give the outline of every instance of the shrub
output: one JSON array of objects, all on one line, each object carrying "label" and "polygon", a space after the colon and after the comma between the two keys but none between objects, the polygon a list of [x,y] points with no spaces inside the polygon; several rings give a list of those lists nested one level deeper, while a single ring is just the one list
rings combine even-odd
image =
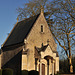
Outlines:
[{"label": "shrub", "polygon": [[39,75],[39,72],[35,70],[30,70],[32,71],[29,71],[28,75]]},{"label": "shrub", "polygon": [[9,68],[6,68],[2,70],[2,75],[13,75],[13,70]]},{"label": "shrub", "polygon": [[28,71],[26,70],[22,70],[21,73],[21,75],[28,75]]},{"label": "shrub", "polygon": [[0,69],[0,75],[2,75],[2,69]]}]

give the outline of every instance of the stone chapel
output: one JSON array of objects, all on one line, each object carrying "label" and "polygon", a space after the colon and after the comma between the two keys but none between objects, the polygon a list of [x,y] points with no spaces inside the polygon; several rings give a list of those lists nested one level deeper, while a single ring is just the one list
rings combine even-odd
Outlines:
[{"label": "stone chapel", "polygon": [[58,71],[59,73],[59,58],[57,50],[57,44],[56,44],[52,34],[51,33],[46,20],[44,16],[44,14],[41,10],[41,13],[37,15],[31,17],[23,20],[19,22],[17,22],[7,38],[3,44],[1,48],[1,52],[0,56],[1,60],[0,59],[1,63],[0,61],[1,65],[0,68],[12,68],[14,71],[14,75],[20,75],[20,70],[29,70],[27,71],[34,70],[39,71],[39,74],[42,75],[48,75],[52,74],[53,75],[57,73]]}]

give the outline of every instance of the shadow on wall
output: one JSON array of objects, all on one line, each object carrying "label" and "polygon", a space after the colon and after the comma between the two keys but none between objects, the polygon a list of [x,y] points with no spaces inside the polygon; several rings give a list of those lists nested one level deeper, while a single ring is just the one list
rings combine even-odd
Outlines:
[{"label": "shadow on wall", "polygon": [[13,75],[20,75],[21,73],[21,64],[22,54],[22,50],[12,58],[4,65],[3,64],[2,69],[9,68],[13,69]]},{"label": "shadow on wall", "polygon": [[22,49],[19,53],[18,51],[18,54],[17,54],[12,58],[4,65],[2,66],[2,70],[8,68],[13,70],[13,75],[39,75],[39,72],[35,70],[28,71],[26,70],[22,70],[21,72],[21,66],[22,54]]}]

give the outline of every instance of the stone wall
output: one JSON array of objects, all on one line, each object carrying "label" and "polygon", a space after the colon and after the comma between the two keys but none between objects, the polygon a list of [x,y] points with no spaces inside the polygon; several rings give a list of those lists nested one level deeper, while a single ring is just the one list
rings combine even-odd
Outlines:
[{"label": "stone wall", "polygon": [[[41,47],[42,42],[44,44],[42,45],[47,45],[47,41],[49,40],[49,44],[54,52],[55,50],[56,52],[56,48],[57,44],[56,44],[54,39],[50,31],[47,23],[43,14],[40,14],[34,25],[31,30],[27,38],[27,42],[29,45]],[[42,33],[41,31],[41,25],[42,25],[44,29]]]},{"label": "stone wall", "polygon": [[56,71],[59,72],[59,57],[56,57]]},{"label": "stone wall", "polygon": [[22,54],[22,64],[21,69],[23,70],[27,70],[27,55],[26,54]]}]

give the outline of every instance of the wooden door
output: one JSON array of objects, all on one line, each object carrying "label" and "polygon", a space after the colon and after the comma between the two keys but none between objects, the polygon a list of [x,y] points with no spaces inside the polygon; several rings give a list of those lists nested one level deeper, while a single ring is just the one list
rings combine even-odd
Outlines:
[{"label": "wooden door", "polygon": [[42,75],[45,75],[45,64],[42,64]]}]

